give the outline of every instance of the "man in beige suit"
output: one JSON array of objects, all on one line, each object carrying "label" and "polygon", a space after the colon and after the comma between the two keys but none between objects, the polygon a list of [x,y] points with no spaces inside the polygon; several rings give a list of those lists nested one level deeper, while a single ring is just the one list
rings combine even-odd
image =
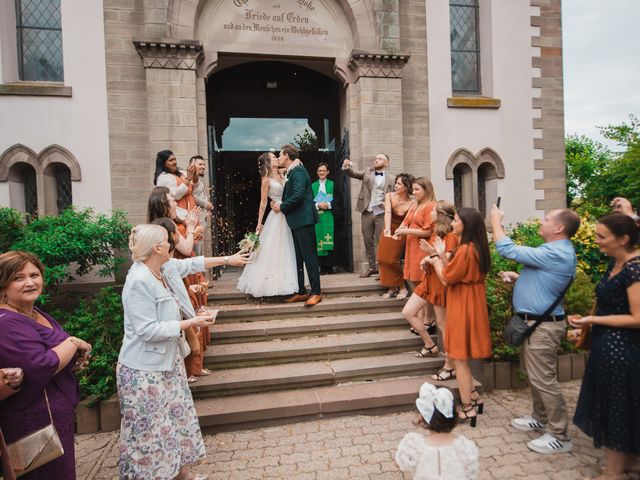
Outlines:
[{"label": "man in beige suit", "polygon": [[368,264],[368,270],[360,275],[362,279],[378,273],[376,257],[378,243],[384,227],[384,198],[387,192],[392,192],[394,188],[394,180],[388,171],[389,159],[387,155],[380,153],[374,159],[373,167],[369,167],[362,171],[353,170],[353,164],[349,159],[345,159],[341,168],[348,176],[362,181],[356,208],[362,214],[361,227]]}]

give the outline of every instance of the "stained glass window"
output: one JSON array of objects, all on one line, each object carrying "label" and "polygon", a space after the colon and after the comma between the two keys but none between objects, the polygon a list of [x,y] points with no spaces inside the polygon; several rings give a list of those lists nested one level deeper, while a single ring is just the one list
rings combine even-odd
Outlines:
[{"label": "stained glass window", "polygon": [[480,94],[480,62],[479,39],[478,4],[477,0],[450,0],[450,30],[451,52],[452,89],[454,94]]},{"label": "stained glass window", "polygon": [[61,23],[61,0],[16,0],[17,38],[20,79],[30,81],[53,81],[60,82],[64,81]]}]

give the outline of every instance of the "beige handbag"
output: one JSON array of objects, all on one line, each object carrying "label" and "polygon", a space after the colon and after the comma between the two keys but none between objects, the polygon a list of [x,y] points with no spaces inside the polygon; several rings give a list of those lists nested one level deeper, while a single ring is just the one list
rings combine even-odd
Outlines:
[{"label": "beige handbag", "polygon": [[45,464],[63,455],[64,451],[62,444],[54,425],[47,394],[45,389],[44,395],[51,423],[47,426],[35,432],[21,438],[7,447],[13,468],[17,477],[24,475]]}]

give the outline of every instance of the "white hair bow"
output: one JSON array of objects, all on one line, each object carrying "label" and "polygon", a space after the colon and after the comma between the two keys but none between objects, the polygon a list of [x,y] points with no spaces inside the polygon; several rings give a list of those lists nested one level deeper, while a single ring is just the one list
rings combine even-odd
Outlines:
[{"label": "white hair bow", "polygon": [[453,408],[454,398],[452,392],[446,388],[437,388],[426,381],[420,388],[419,393],[419,397],[416,401],[416,406],[427,423],[431,422],[435,408],[447,418],[453,418]]}]

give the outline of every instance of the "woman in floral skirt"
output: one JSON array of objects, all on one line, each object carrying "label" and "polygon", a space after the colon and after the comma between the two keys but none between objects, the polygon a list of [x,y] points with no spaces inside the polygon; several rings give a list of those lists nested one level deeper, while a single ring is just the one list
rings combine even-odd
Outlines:
[{"label": "woman in floral skirt", "polygon": [[246,257],[237,254],[229,257],[196,257],[182,260],[170,259],[173,242],[164,228],[158,225],[139,225],[132,230],[129,245],[134,263],[128,273],[122,296],[124,311],[124,337],[117,368],[117,383],[121,414],[120,453],[120,479],[178,480],[207,479],[205,475],[192,476],[187,466],[204,459],[205,449],[180,350],[181,332],[192,327],[208,327],[213,317],[204,315],[181,320],[181,306],[186,303],[184,286],[180,278],[221,264],[242,265],[246,263]]}]

